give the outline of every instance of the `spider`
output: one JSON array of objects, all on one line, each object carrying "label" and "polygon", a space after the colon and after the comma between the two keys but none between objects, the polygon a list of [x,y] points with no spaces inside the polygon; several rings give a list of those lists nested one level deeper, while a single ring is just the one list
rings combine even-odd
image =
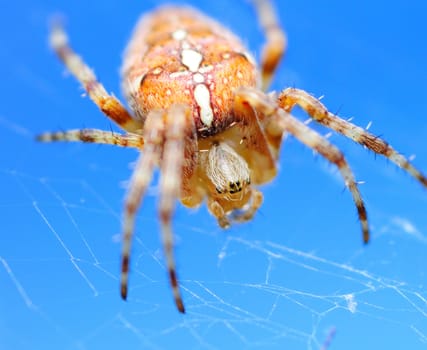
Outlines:
[{"label": "spider", "polygon": [[175,303],[180,312],[185,312],[177,278],[173,249],[172,216],[177,198],[185,207],[197,207],[206,199],[208,209],[223,229],[234,223],[251,220],[263,202],[263,195],[256,187],[272,180],[276,175],[280,148],[284,134],[290,134],[337,166],[353,198],[362,230],[364,243],[369,242],[369,228],[365,206],[353,174],[342,152],[324,137],[290,114],[294,106],[299,106],[315,121],[386,157],[409,173],[427,188],[427,178],[382,139],[328,111],[320,101],[305,91],[295,88],[287,88],[279,93],[265,93],[287,46],[286,35],[279,25],[272,4],[266,0],[252,0],[266,38],[259,67],[237,37],[218,23],[190,7],[163,6],[141,18],[125,51],[122,69],[122,89],[133,113],[128,112],[120,101],[108,93],[92,71],[69,45],[67,36],[58,22],[51,28],[50,41],[54,50],[65,65],[83,86],[89,96],[105,115],[123,129],[125,133],[88,129],[44,133],[38,136],[38,141],[74,141],[132,147],[141,151],[129,185],[124,205],[122,258],[121,263],[121,297],[127,299],[131,244],[134,231],[136,214],[156,168],[160,168],[159,203],[159,218],[166,263]]}]

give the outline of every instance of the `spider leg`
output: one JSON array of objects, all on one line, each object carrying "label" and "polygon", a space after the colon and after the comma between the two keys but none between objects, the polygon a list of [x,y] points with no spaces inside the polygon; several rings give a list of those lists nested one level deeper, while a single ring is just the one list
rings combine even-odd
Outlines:
[{"label": "spider leg", "polygon": [[56,53],[76,79],[81,83],[91,99],[100,108],[103,113],[125,130],[131,132],[135,132],[142,129],[142,123],[132,118],[130,114],[117,98],[107,93],[102,84],[98,82],[94,73],[76,53],[72,49],[69,45],[67,36],[61,25],[56,22],[53,26],[50,35],[50,44]]},{"label": "spider leg", "polygon": [[[235,125],[223,134],[224,139],[232,139],[236,137],[236,129],[238,137],[237,140],[233,146],[238,153],[248,162],[248,166],[250,170],[250,179],[251,183],[256,184],[264,183],[272,179],[277,173],[276,161],[277,153],[275,155],[271,148],[264,132],[259,121],[256,113],[247,101],[245,96],[241,96],[238,89],[234,97],[233,112],[235,119]],[[208,198],[208,209],[217,219],[219,225],[223,228],[227,228],[231,225],[230,219],[237,221],[247,221],[251,219],[262,204],[263,198],[262,193],[252,188],[246,188],[245,196],[247,197],[249,205],[245,204],[245,209],[235,211],[234,207],[229,205],[231,202],[212,197]]]},{"label": "spider leg", "polygon": [[196,130],[193,119],[190,119],[191,127],[187,125],[184,151],[184,159],[182,169],[182,179],[180,193],[180,200],[183,205],[193,208],[196,207],[202,203],[205,197],[205,189],[200,183],[197,169],[199,158],[199,150]]},{"label": "spider leg", "polygon": [[72,130],[44,133],[37,135],[36,140],[42,142],[54,142],[58,141],[71,142],[78,142],[102,144],[109,144],[124,147],[132,147],[142,149],[144,145],[144,140],[141,135],[130,133],[126,134],[122,134],[114,132],[95,129],[75,129],[77,130]]},{"label": "spider leg", "polygon": [[353,197],[353,200],[356,206],[360,223],[362,227],[363,239],[366,244],[369,240],[369,227],[367,217],[366,209],[353,174],[342,153],[326,139],[303,123],[279,107],[276,102],[272,100],[264,94],[251,88],[240,88],[239,92],[255,110],[260,112],[264,117],[265,128],[266,132],[275,135],[287,132],[291,134],[304,144],[313,149],[337,166],[343,178]]},{"label": "spider leg", "polygon": [[240,144],[235,147],[239,149],[239,153],[246,159],[251,170],[251,182],[257,184],[265,183],[275,177],[277,172],[276,160],[279,152],[274,153],[275,148],[268,145],[275,142],[273,140],[267,139],[268,135],[263,131],[257,115],[244,97],[239,94],[239,90],[237,90],[234,97],[234,103],[233,110],[237,123],[236,127],[240,128],[241,139]]},{"label": "spider leg", "polygon": [[289,112],[297,105],[303,109],[315,120],[321,124],[331,129],[340,133],[345,136],[375,152],[384,156],[389,159],[398,166],[404,169],[427,188],[427,177],[414,167],[406,158],[391,147],[387,142],[364,129],[344,120],[329,112],[326,108],[320,101],[303,90],[292,88],[287,88],[278,96],[278,105],[286,111]]},{"label": "spider leg", "polygon": [[269,86],[273,75],[287,47],[287,40],[286,35],[279,25],[278,20],[270,0],[252,0],[256,8],[257,14],[258,12],[259,21],[265,33],[267,41],[263,47],[261,63],[262,75],[262,87],[265,92]]},{"label": "spider leg", "polygon": [[121,296],[126,301],[128,290],[129,264],[132,239],[134,231],[136,213],[140,205],[145,192],[151,180],[155,166],[158,164],[161,154],[164,133],[163,112],[157,111],[153,111],[148,114],[144,131],[145,146],[144,151],[139,158],[132,176],[125,202],[123,225],[122,267],[121,268]]},{"label": "spider leg", "polygon": [[[169,277],[173,293],[176,306],[181,313],[186,313],[180,292],[176,273],[176,269],[173,248],[173,235],[171,221],[176,200],[179,196],[183,173],[183,169],[185,158],[185,151],[187,142],[193,143],[197,141],[191,137],[194,133],[195,128],[190,109],[180,105],[174,105],[168,111],[166,115],[165,140],[163,152],[163,158],[161,162],[161,174],[159,190],[160,190],[160,198],[159,207],[161,227],[162,239]],[[190,137],[187,136],[190,132]]]}]

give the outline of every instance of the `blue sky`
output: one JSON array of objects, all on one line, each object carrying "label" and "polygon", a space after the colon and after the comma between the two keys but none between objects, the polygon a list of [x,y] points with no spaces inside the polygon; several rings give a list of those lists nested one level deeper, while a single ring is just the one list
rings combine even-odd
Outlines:
[{"label": "blue sky", "polygon": [[[95,145],[71,144],[36,144],[32,136],[42,131],[86,127],[110,129],[110,123],[83,94],[76,81],[67,74],[47,45],[47,21],[56,12],[64,15],[72,44],[96,72],[108,90],[121,97],[118,73],[123,48],[139,15],[158,5],[158,1],[142,1],[122,6],[119,1],[66,2],[18,0],[8,4],[8,11],[0,13],[0,68],[2,99],[0,110],[0,202],[3,226],[0,236],[0,349],[57,349],[178,348],[220,348],[317,349],[335,332],[330,349],[389,348],[423,349],[427,344],[427,219],[427,192],[418,183],[391,163],[334,134],[330,140],[342,149],[360,182],[372,229],[372,243],[364,247],[351,198],[333,167],[290,137],[282,147],[279,176],[262,189],[266,200],[255,220],[222,232],[204,206],[195,212],[178,207],[174,223],[177,243],[176,255],[187,313],[184,317],[175,310],[164,270],[156,216],[155,183],[138,216],[128,303],[121,302],[118,289],[121,214],[125,185],[137,155],[135,151]],[[288,34],[289,51],[276,76],[272,90],[296,85],[323,99],[328,108],[364,127],[372,121],[371,132],[382,136],[406,156],[417,155],[413,163],[427,173],[427,88],[425,1],[360,1],[353,3],[332,0],[327,3],[314,1],[275,1],[278,14]],[[219,20],[241,36],[257,58],[263,41],[253,10],[246,1],[187,1]],[[307,117],[298,110],[294,114],[303,120]],[[312,124],[322,134],[329,132]]]}]

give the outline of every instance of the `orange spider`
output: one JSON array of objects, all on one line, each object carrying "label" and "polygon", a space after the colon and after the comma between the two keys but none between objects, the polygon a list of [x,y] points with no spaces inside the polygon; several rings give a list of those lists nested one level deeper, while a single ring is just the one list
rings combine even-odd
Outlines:
[{"label": "orange spider", "polygon": [[50,39],[52,46],[60,58],[85,89],[104,114],[126,131],[125,134],[92,129],[75,130],[42,134],[37,137],[41,141],[75,141],[133,147],[142,151],[130,182],[124,210],[121,285],[121,295],[124,300],[127,296],[130,253],[136,214],[156,166],[161,170],[159,205],[162,238],[170,281],[176,305],[180,312],[185,312],[175,270],[171,221],[176,199],[189,208],[199,206],[206,198],[209,211],[216,217],[220,226],[227,229],[233,221],[246,221],[252,218],[262,203],[262,193],[254,187],[272,180],[276,174],[280,146],[285,132],[290,134],[337,166],[353,197],[361,225],[365,244],[369,239],[369,231],[365,207],[353,175],[342,153],[326,139],[289,113],[297,104],[319,123],[346,136],[379,154],[383,155],[407,171],[427,188],[427,178],[384,141],[365,130],[331,113],[316,99],[303,90],[288,88],[277,94],[265,94],[266,90],[286,47],[286,36],[280,27],[271,4],[268,0],[253,0],[267,40],[263,50],[260,72],[252,57],[237,37],[218,23],[189,7],[162,7],[142,17],[126,50],[122,70],[122,86],[132,114],[113,96],[107,93],[92,71],[70,47],[65,33],[59,24],[53,27]]}]

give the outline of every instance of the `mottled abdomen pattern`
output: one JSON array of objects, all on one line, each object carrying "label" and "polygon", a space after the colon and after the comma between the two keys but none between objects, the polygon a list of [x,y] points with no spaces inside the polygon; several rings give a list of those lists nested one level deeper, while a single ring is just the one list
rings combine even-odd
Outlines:
[{"label": "mottled abdomen pattern", "polygon": [[255,63],[238,38],[218,23],[191,8],[162,7],[156,11],[141,18],[127,48],[122,69],[124,93],[136,117],[144,120],[149,111],[157,109],[167,110],[172,104],[181,103],[191,107],[198,135],[205,137],[221,132],[233,123],[233,101],[234,91],[239,87],[259,87],[259,78]]}]

